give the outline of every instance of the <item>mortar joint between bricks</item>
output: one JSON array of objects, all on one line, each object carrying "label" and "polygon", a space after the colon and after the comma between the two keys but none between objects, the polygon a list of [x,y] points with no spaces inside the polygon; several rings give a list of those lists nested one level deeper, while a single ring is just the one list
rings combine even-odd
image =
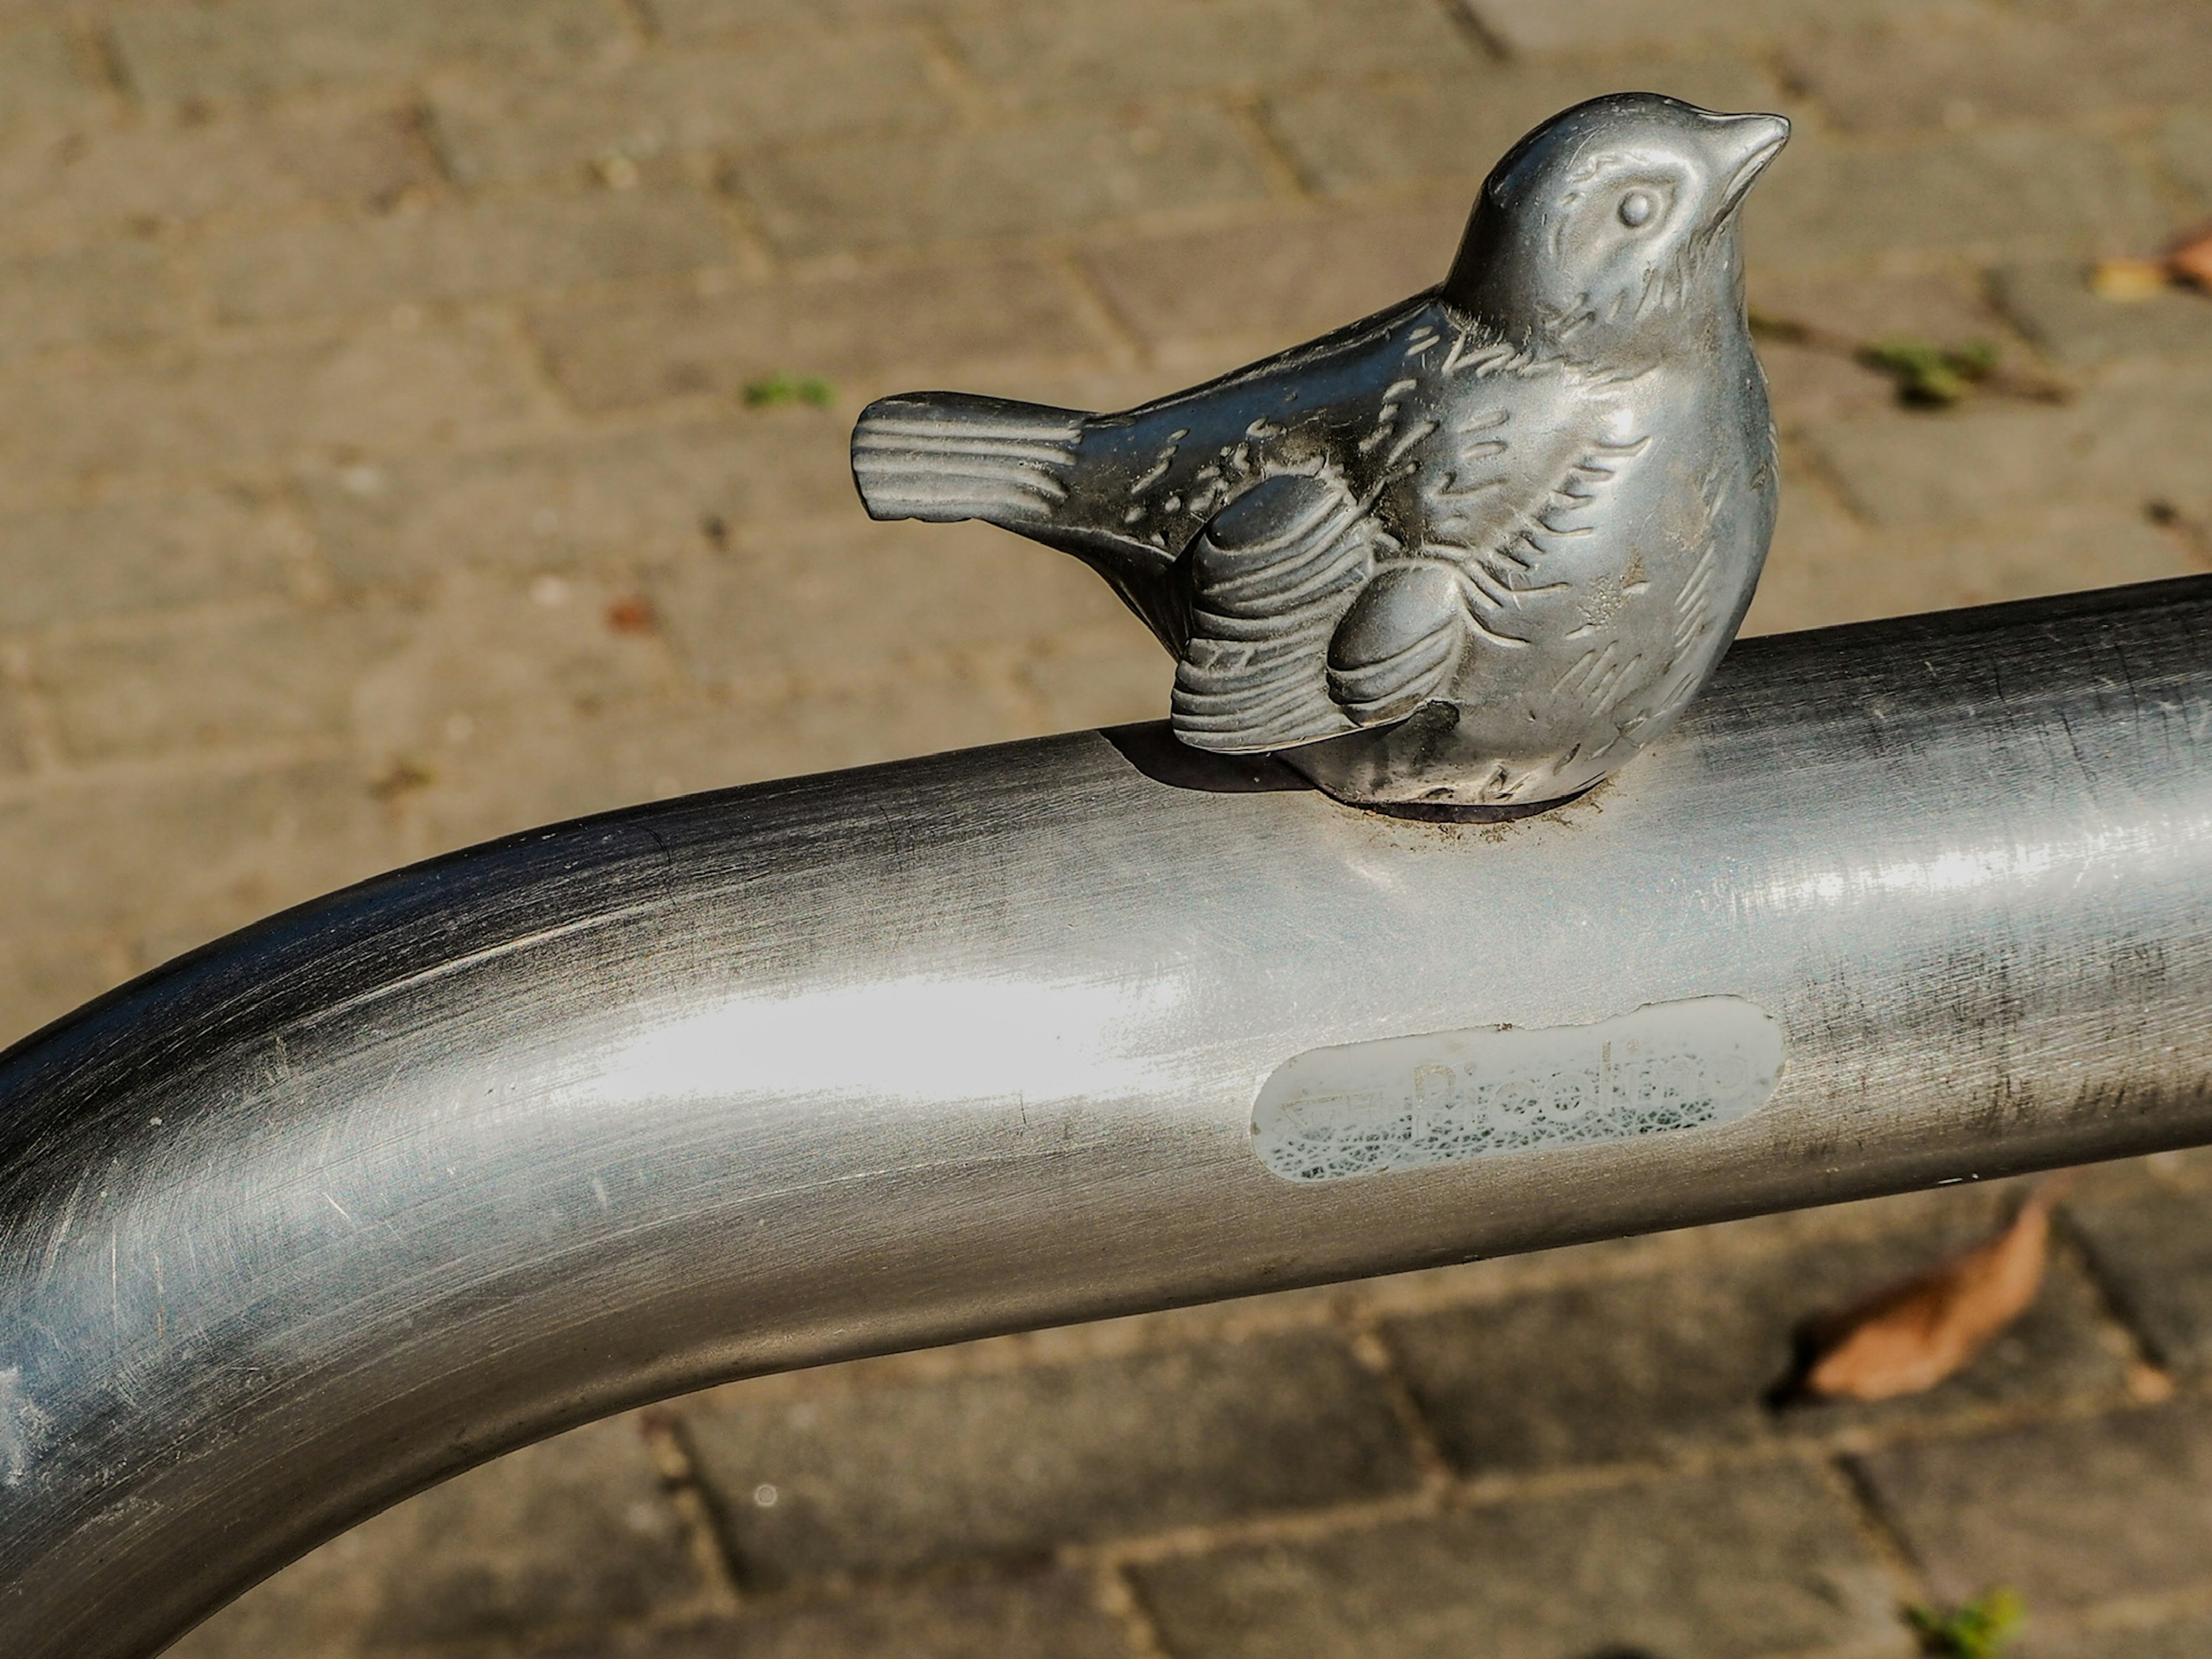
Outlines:
[{"label": "mortar joint between bricks", "polygon": [[1435,0],[1444,13],[1448,23],[1487,60],[1498,64],[1511,64],[1515,57],[1502,37],[1494,32],[1468,0]]},{"label": "mortar joint between bricks", "polygon": [[726,1553],[690,1449],[679,1430],[676,1412],[655,1406],[638,1413],[639,1427],[670,1503],[678,1516],[687,1548],[700,1574],[704,1590],[702,1612],[725,1616],[735,1612],[741,1598],[732,1564]]},{"label": "mortar joint between bricks", "polygon": [[1094,1595],[1100,1607],[1121,1629],[1127,1644],[1128,1659],[1171,1659],[1161,1632],[1142,1601],[1127,1569],[1118,1563],[1103,1562],[1097,1565],[1092,1580]]},{"label": "mortar joint between bricks", "polygon": [[1381,1321],[1364,1298],[1354,1293],[1346,1295],[1337,1305],[1337,1320],[1355,1358],[1375,1378],[1411,1449],[1425,1493],[1439,1499],[1455,1486],[1458,1479],[1381,1328]]},{"label": "mortar joint between bricks", "polygon": [[9,687],[8,717],[14,727],[31,784],[67,770],[67,761],[60,742],[55,711],[38,678],[30,647],[21,642],[15,641],[0,646],[0,677]]},{"label": "mortar joint between bricks", "polygon": [[101,21],[78,24],[75,41],[79,52],[89,61],[101,84],[126,103],[143,106],[143,102],[132,83],[126,62],[111,23]]},{"label": "mortar joint between bricks", "polygon": [[917,46],[927,81],[947,100],[960,125],[970,129],[981,129],[997,112],[988,92],[974,72],[948,29],[939,20],[923,16],[908,24],[908,30]]},{"label": "mortar joint between bricks", "polygon": [[1291,149],[1277,132],[1268,117],[1264,96],[1255,92],[1231,94],[1224,102],[1231,116],[1279,194],[1300,202],[1310,202],[1322,196],[1321,185],[1299,161]]},{"label": "mortar joint between bricks", "polygon": [[1808,1465],[1844,1504],[1853,1525],[1895,1585],[1900,1606],[1927,1603],[1932,1599],[1926,1577],[1897,1518],[1888,1510],[1862,1463],[1851,1456],[1814,1459]]},{"label": "mortar joint between bricks", "polygon": [[653,15],[647,0],[612,0],[615,9],[640,40],[647,43],[658,42],[662,33],[658,20]]},{"label": "mortar joint between bricks", "polygon": [[1048,251],[1047,260],[1058,271],[1079,312],[1107,343],[1110,366],[1118,369],[1153,367],[1152,355],[1137,329],[1119,311],[1073,247],[1062,246]]},{"label": "mortar joint between bricks", "polygon": [[2129,1391],[2139,1403],[2156,1403],[2174,1395],[2178,1386],[2169,1357],[2161,1353],[2149,1334],[2131,1315],[2127,1300],[2062,1203],[2054,1211],[2051,1242],[2057,1251],[2070,1257],[2094,1291],[2096,1316],[2101,1331],[2129,1365]]}]

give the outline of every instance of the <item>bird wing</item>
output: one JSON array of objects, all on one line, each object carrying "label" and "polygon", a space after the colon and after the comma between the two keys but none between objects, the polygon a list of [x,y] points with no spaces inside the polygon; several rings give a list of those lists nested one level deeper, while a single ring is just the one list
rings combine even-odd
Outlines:
[{"label": "bird wing", "polygon": [[1294,746],[1352,731],[1355,725],[1331,696],[1325,663],[1328,638],[1372,573],[1378,544],[1388,541],[1341,480],[1329,475],[1278,474],[1258,483],[1212,518],[1187,554],[1193,601],[1188,638],[1180,655],[1171,702],[1173,726],[1185,744],[1218,753],[1251,753]]},{"label": "bird wing", "polygon": [[1434,306],[1396,318],[1394,329],[1361,340],[1362,393],[1327,405],[1335,431],[1325,457],[1290,454],[1287,432],[1268,446],[1267,463],[1302,468],[1268,476],[1212,515],[1183,559],[1194,601],[1173,697],[1176,730],[1193,745],[1230,753],[1285,748],[1401,719],[1449,690],[1470,649],[1523,650],[1522,603],[1563,586],[1541,568],[1549,552],[1587,533],[1580,516],[1606,472],[1610,447],[1587,435],[1601,427],[1602,394],[1468,329]]}]

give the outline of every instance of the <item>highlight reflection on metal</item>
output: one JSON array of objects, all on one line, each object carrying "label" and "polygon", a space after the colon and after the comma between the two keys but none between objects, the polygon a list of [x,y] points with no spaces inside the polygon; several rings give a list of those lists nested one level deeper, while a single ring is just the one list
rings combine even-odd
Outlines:
[{"label": "highlight reflection on metal", "polygon": [[[342,892],[148,975],[0,1059],[0,1650],[13,1659],[138,1659],[262,1574],[392,1498],[524,1440],[627,1405],[746,1372],[2212,1139],[2212,578],[1747,643],[1644,763],[1553,812],[1485,826],[1407,821],[1340,806],[1273,764],[1197,756],[1156,726],[1060,738],[680,800],[515,837]],[[1328,1181],[1284,1181],[1254,1153],[1255,1092],[1295,1054],[1420,1033],[1584,1025],[1653,1004],[1741,997],[1779,1022],[1789,1063],[1771,1101],[1733,1123]]]},{"label": "highlight reflection on metal", "polygon": [[1790,129],[1778,115],[1717,115],[1655,94],[1626,93],[1578,105],[1532,131],[1500,162],[1479,195],[1456,261],[1443,284],[1364,321],[1198,387],[1124,413],[1104,416],[945,392],[886,398],[864,411],[853,439],[854,478],[873,517],[988,520],[1074,555],[1094,567],[1177,658],[1171,723],[1184,744],[1225,755],[1273,752],[1340,799],[1373,804],[1527,805],[1589,787],[1659,735],[1700,689],[1740,625],[1765,558],[1776,512],[1777,477],[1765,388],[1746,324],[1736,214]]}]

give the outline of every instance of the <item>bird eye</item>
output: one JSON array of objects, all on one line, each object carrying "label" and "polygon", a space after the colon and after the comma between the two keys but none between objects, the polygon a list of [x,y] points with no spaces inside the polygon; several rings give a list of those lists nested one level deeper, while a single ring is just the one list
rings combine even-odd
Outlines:
[{"label": "bird eye", "polygon": [[1618,211],[1621,222],[1631,228],[1640,227],[1651,218],[1656,205],[1652,197],[1648,192],[1635,191],[1626,195],[1620,203]]}]

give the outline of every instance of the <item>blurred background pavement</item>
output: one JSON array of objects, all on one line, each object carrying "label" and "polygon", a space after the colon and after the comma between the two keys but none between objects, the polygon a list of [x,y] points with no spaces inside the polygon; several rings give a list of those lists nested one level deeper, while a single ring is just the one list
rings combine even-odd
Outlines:
[{"label": "blurred background pavement", "polygon": [[[1522,130],[1583,95],[1633,87],[1792,115],[1798,134],[1749,207],[1747,252],[1786,459],[1785,514],[1751,627],[1764,632],[2212,569],[2212,297],[2178,289],[2121,305],[2089,291],[2093,260],[2152,252],[2212,213],[2212,3],[2159,0],[0,0],[0,1022],[12,1037],[176,951],[375,870],[547,820],[726,784],[1161,714],[1170,664],[1087,571],[986,527],[871,525],[851,495],[845,434],[869,398],[930,384],[1097,408],[1124,405],[1305,337],[1437,280],[1481,175]],[[2035,1314],[1960,1379],[1914,1402],[1773,1418],[1758,1407],[1798,1317],[1987,1225],[1995,1194],[1950,1193],[744,1383],[550,1442],[400,1507],[270,1582],[187,1642],[192,1659],[657,1659],[895,1654],[1088,1659],[1698,1659],[1910,1652],[1898,1605],[2015,1583],[2035,1615],[2023,1654],[2154,1659],[2212,1649],[2212,1165],[2176,1156],[2102,1173],[2068,1207],[2056,1272]],[[1851,343],[1996,347],[2012,385],[1914,409]]]}]

